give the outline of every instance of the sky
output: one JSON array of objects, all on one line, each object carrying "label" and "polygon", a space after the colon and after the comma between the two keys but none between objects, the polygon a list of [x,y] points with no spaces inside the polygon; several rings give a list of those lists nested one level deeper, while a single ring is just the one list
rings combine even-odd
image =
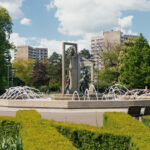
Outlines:
[{"label": "sky", "polygon": [[92,36],[102,35],[103,31],[114,30],[120,30],[126,34],[138,34],[142,33],[149,42],[150,40],[150,20],[149,22],[150,14],[150,0],[87,0],[0,0],[0,6],[5,7],[9,13],[12,18],[13,26],[13,33],[11,34],[10,41],[14,43],[16,46],[21,45],[28,45],[41,47],[48,48],[48,52],[49,56],[55,51],[61,54],[62,50],[62,41],[74,42],[78,44],[79,51],[84,48],[91,50],[90,49],[90,40]]}]

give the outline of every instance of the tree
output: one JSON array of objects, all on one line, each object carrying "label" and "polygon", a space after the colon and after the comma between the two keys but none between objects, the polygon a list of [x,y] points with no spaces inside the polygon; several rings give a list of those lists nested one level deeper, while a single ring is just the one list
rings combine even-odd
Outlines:
[{"label": "tree", "polygon": [[16,58],[18,59],[15,59],[13,63],[13,67],[14,67],[16,72],[15,73],[16,77],[17,77],[21,80],[25,82],[26,85],[31,86],[33,85],[33,77],[32,79],[33,71],[33,67],[35,60],[29,59],[30,60],[25,60],[21,58]]},{"label": "tree", "polygon": [[55,51],[50,57],[48,60],[48,68],[49,80],[50,78],[49,83],[49,88],[52,90],[59,90],[61,86],[62,78],[62,59],[61,55],[56,53]]},{"label": "tree", "polygon": [[33,82],[35,87],[38,88],[44,85],[48,85],[48,79],[49,81],[48,77],[47,64],[47,63],[42,62],[38,61],[36,61],[33,68]]},{"label": "tree", "polygon": [[6,87],[7,83],[7,72],[8,74],[7,69],[8,67],[6,66],[10,65],[10,59],[11,59],[9,50],[14,48],[12,44],[9,41],[10,34],[12,33],[12,23],[11,18],[8,13],[8,11],[4,8],[0,7],[0,93],[1,95],[4,91]]},{"label": "tree", "polygon": [[129,88],[143,88],[146,86],[144,85],[150,86],[150,47],[147,41],[143,36],[141,33],[140,36],[136,39],[131,39],[125,42],[120,54],[119,61],[120,65],[119,66],[119,71],[120,75],[119,79],[121,83],[125,85]]},{"label": "tree", "polygon": [[101,68],[102,68],[100,72],[100,76],[99,79],[100,77],[99,84],[101,89],[103,90],[112,85],[113,83],[118,82],[119,74],[118,68],[119,62],[119,56],[121,49],[121,45],[119,45],[115,46],[111,51],[106,51],[102,52],[101,59]]},{"label": "tree", "polygon": [[84,57],[88,59],[92,56],[91,55],[89,51],[90,50],[84,49],[79,52],[79,53],[81,57]]}]

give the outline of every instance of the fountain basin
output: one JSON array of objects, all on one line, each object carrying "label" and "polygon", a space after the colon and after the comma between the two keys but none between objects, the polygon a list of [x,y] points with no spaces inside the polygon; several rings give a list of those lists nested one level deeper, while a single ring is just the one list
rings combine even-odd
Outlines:
[{"label": "fountain basin", "polygon": [[142,106],[140,107],[150,106],[150,100],[113,100],[98,100],[100,101],[95,100],[89,101],[90,100],[83,101],[71,100],[62,101],[64,100],[50,100],[52,101],[46,100],[39,100],[41,99],[34,100],[30,99],[32,100],[0,100],[0,107],[11,108],[21,108],[38,109],[38,108],[45,109],[102,109],[119,108],[127,108],[131,106]]}]

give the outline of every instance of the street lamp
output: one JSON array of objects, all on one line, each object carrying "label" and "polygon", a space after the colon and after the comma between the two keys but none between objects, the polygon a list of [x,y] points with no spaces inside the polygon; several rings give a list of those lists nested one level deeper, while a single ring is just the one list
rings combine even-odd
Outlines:
[{"label": "street lamp", "polygon": [[12,68],[12,88],[13,86],[13,81],[15,70],[15,68]]},{"label": "street lamp", "polygon": [[10,68],[8,68],[12,65],[8,64],[7,67],[8,67],[7,80],[7,85],[9,89],[9,72]]},{"label": "street lamp", "polygon": [[97,63],[97,92],[99,92],[99,63]]},{"label": "street lamp", "polygon": [[101,62],[100,57],[97,57],[97,92],[100,92],[98,91],[99,89],[99,74],[100,66]]}]

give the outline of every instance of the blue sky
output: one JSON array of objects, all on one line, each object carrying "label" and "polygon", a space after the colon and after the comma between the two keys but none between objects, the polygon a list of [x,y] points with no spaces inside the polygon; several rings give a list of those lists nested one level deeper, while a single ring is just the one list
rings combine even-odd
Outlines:
[{"label": "blue sky", "polygon": [[13,32],[10,40],[16,45],[24,45],[29,44],[35,46],[47,47],[49,50],[49,55],[55,51],[61,54],[61,45],[62,41],[66,41],[75,42],[79,44],[79,50],[85,48],[90,49],[90,42],[91,36],[101,35],[103,31],[114,29],[117,30],[122,30],[126,34],[137,34],[142,33],[150,42],[150,20],[149,22],[150,14],[150,0],[104,0],[106,1],[100,0],[50,0],[0,0],[0,5],[6,8],[9,12],[12,18],[13,22]]}]

